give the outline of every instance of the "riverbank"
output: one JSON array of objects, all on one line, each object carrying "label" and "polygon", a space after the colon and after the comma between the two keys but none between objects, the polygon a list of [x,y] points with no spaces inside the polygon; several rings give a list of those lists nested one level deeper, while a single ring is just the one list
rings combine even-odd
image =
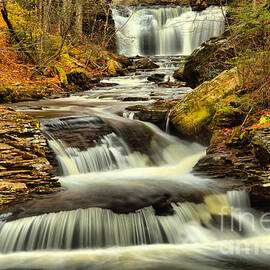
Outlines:
[{"label": "riverbank", "polygon": [[[28,62],[9,42],[7,32],[7,28],[1,16],[0,17],[0,103],[6,106],[0,105],[0,196],[0,210],[13,205],[30,199],[35,195],[52,193],[59,190],[60,185],[55,177],[55,172],[56,163],[53,152],[48,148],[47,141],[43,134],[41,133],[39,121],[21,112],[16,112],[14,108],[10,108],[9,104],[25,101],[33,101],[43,99],[64,97],[79,91],[88,90],[100,83],[100,78],[106,76],[115,76],[119,73],[123,73],[125,67],[133,63],[126,58],[118,56],[107,51],[96,45],[92,45],[87,48],[80,46],[67,48],[56,60],[52,61],[42,73],[35,73],[35,67]],[[90,64],[88,66],[84,64],[87,56]],[[98,66],[90,66],[95,64]]]},{"label": "riverbank", "polygon": [[[246,185],[251,193],[252,206],[260,209],[269,210],[269,206],[270,156],[269,140],[270,142],[269,79],[269,27],[258,29],[259,25],[263,26],[269,22],[269,9],[263,2],[258,8],[255,21],[250,14],[251,6],[240,6],[236,14],[240,20],[237,25],[230,27],[230,31],[223,37],[212,39],[206,42],[189,57],[184,68],[175,73],[176,77],[186,80],[188,84],[196,88],[174,107],[171,114],[171,121],[177,129],[180,136],[208,145],[206,156],[195,166],[195,172],[219,179],[229,178],[234,179],[241,179]],[[259,36],[264,36],[262,44]],[[249,41],[252,40],[252,48]]]},{"label": "riverbank", "polygon": [[53,163],[54,155],[47,145],[47,141],[39,128],[39,122],[31,117],[19,112],[17,112],[12,108],[0,106],[1,119],[0,122],[0,210],[15,203],[25,201],[31,198],[35,194],[47,194],[59,190],[60,185],[54,177],[54,169],[52,165]]}]

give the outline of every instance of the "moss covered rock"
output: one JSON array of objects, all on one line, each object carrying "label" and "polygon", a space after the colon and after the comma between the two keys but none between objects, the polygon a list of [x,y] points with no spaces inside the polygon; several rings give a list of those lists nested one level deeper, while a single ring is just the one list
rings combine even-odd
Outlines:
[{"label": "moss covered rock", "polygon": [[217,117],[221,114],[231,113],[226,104],[218,102],[221,101],[226,100],[226,98],[235,94],[234,91],[239,84],[237,69],[235,68],[230,70],[222,72],[221,74],[211,81],[205,82],[188,94],[173,108],[171,115],[171,121],[183,137],[186,137],[201,141],[209,141],[211,135],[215,127],[220,124],[220,117]]},{"label": "moss covered rock", "polygon": [[68,86],[68,82],[67,75],[64,69],[59,65],[55,65],[54,67],[55,69],[55,73],[57,73],[59,77],[59,79],[61,83],[62,87],[66,87]]},{"label": "moss covered rock", "polygon": [[158,65],[154,63],[150,60],[147,58],[142,58],[138,60],[135,63],[136,68],[139,69],[154,69],[159,67]]},{"label": "moss covered rock", "polygon": [[120,74],[123,74],[123,69],[122,64],[117,61],[113,59],[109,59],[111,60],[108,60],[107,65],[107,71],[109,76],[116,76]]}]

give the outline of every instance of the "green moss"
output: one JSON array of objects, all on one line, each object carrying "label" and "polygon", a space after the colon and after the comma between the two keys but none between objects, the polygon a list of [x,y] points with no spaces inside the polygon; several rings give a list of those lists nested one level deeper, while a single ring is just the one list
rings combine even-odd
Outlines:
[{"label": "green moss", "polygon": [[265,124],[270,122],[270,114],[265,114],[267,115],[262,116],[259,121],[259,123],[260,125]]},{"label": "green moss", "polygon": [[109,75],[112,76],[117,76],[118,72],[120,72],[122,68],[122,65],[118,62],[112,59],[110,59],[107,63],[107,70]]},{"label": "green moss", "polygon": [[59,65],[55,65],[54,67],[57,74],[58,74],[60,81],[61,82],[62,86],[67,87],[68,85],[67,75],[63,68]]},{"label": "green moss", "polygon": [[174,117],[173,121],[179,128],[180,126],[181,132],[185,135],[193,135],[199,132],[203,126],[204,127],[211,119],[211,113],[208,107],[204,106],[204,107],[197,108],[197,110],[192,110],[188,112],[183,113]]}]

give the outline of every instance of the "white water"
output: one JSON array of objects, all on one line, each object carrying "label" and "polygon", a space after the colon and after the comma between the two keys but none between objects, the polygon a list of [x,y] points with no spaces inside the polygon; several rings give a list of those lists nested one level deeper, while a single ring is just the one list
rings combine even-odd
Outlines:
[{"label": "white water", "polygon": [[220,7],[210,7],[201,12],[195,12],[189,7],[157,7],[145,8],[137,7],[119,6],[112,9],[113,17],[117,31],[118,52],[127,56],[133,56],[140,55],[144,56],[157,55],[163,56],[178,55],[188,55],[205,41],[211,37],[220,35],[224,30],[224,14]]},{"label": "white water", "polygon": [[269,255],[270,237],[258,237],[245,240],[223,241],[204,244],[166,245],[148,245],[119,248],[99,249],[95,250],[91,249],[86,249],[74,251],[50,251],[22,252],[5,255],[0,255],[0,269],[27,269],[74,270],[84,270],[88,269],[103,270],[162,270],[166,269],[175,270],[222,270],[226,269],[237,270],[268,270],[270,267]]},{"label": "white water", "polygon": [[[121,121],[113,114],[110,119],[103,120],[114,129],[89,146],[80,135],[73,137],[74,142],[83,143],[83,148],[66,146],[65,138],[51,136],[51,146],[55,151],[64,175],[59,179],[70,196],[67,204],[73,204],[75,195],[84,202],[90,199],[94,206],[97,200],[97,207],[79,209],[24,218],[9,222],[2,221],[10,215],[0,215],[0,269],[27,269],[84,270],[88,269],[119,270],[175,269],[180,270],[270,270],[269,250],[270,244],[269,227],[261,223],[260,216],[250,208],[248,192],[242,191],[232,191],[224,195],[216,192],[215,181],[192,175],[190,170],[204,153],[204,148],[195,144],[185,143],[163,132],[151,125],[127,119]],[[224,27],[213,22],[220,30],[211,32],[215,27],[203,26],[202,22],[207,14],[215,14],[214,7],[195,16],[201,20],[194,24],[197,28],[207,28],[208,34],[194,30],[188,19],[194,18],[195,13],[188,9],[160,9],[152,8],[135,12],[125,30],[127,36],[128,26],[132,34],[141,29],[144,34],[135,37],[133,43],[126,37],[119,36],[120,42],[127,38],[126,48],[122,47],[121,52],[128,55],[128,49],[133,55],[139,53],[140,39],[144,51],[160,54],[189,53],[209,34],[216,35]],[[90,130],[98,128],[100,121],[81,121],[83,116],[92,115],[94,106],[95,116],[105,117],[104,112],[118,112],[120,101],[115,98],[145,91],[146,81],[144,74],[144,79],[122,77],[113,79],[121,86],[110,89],[91,91],[84,97],[46,101],[48,106],[47,111],[56,110],[58,118],[66,109],[68,116],[80,115],[80,125],[75,117],[68,126],[64,121],[52,121],[56,130],[64,130],[71,135],[77,126]],[[118,208],[136,204],[152,202],[153,207],[141,207],[128,214],[117,214],[107,208],[107,200]],[[155,204],[159,207],[168,199],[170,205],[170,198],[181,198],[183,202],[172,205],[175,212],[167,216],[157,214]],[[126,137],[130,134],[138,140],[141,149],[132,148]],[[149,28],[155,45],[147,47],[147,32]],[[142,139],[144,134],[151,134],[151,139],[145,143]],[[180,46],[178,36],[173,31],[179,32],[184,39]],[[116,20],[127,20],[124,15],[118,14]],[[161,37],[157,37],[151,25],[155,26]],[[155,91],[148,82],[147,92]],[[46,116],[46,110],[37,113],[41,117]],[[167,30],[164,25],[173,26],[174,30]],[[143,24],[145,20],[150,22],[150,28]],[[187,24],[179,30],[179,23],[183,23]],[[176,94],[181,90],[168,89]],[[133,113],[127,114],[127,118],[133,118]],[[132,134],[134,130],[139,130],[137,136]],[[131,8],[127,7],[127,14],[131,13]],[[142,24],[134,25],[141,20]],[[197,197],[203,201],[196,201]],[[44,205],[50,202],[45,200]],[[99,117],[89,118],[95,120]]]},{"label": "white water", "polygon": [[[87,148],[87,150],[83,150],[73,147],[66,147],[59,137],[49,141],[50,146],[57,155],[57,158],[65,176],[79,174],[110,171],[111,172],[115,170],[133,168],[145,168],[144,170],[129,172],[129,176],[140,178],[139,174],[144,175],[147,171],[150,176],[150,171],[156,175],[162,175],[162,171],[166,172],[168,176],[175,170],[184,172],[188,172],[204,153],[204,148],[198,144],[184,143],[174,137],[165,134],[152,124],[147,124],[142,122],[138,122],[138,126],[145,129],[145,132],[153,134],[150,144],[146,145],[141,141],[142,148],[147,151],[144,153],[137,151],[132,151],[128,145],[121,136],[121,129],[117,133],[111,133],[102,137],[100,141],[96,142],[96,146]],[[66,124],[58,120],[55,125],[60,129]],[[93,124],[91,122],[88,127],[91,128]],[[134,129],[136,129],[136,122],[134,122]]]}]

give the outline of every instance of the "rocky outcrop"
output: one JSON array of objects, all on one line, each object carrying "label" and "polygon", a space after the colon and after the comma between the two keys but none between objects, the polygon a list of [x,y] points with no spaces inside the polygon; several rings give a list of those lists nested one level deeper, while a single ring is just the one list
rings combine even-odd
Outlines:
[{"label": "rocky outcrop", "polygon": [[[228,71],[224,71],[213,80],[205,82],[196,88],[190,93],[173,108],[171,115],[171,121],[175,126],[182,137],[204,143],[208,145],[206,156],[201,159],[196,165],[194,169],[195,173],[204,174],[219,179],[240,179],[250,189],[252,202],[252,206],[259,209],[266,209],[265,206],[270,203],[270,191],[269,187],[270,175],[270,115],[269,110],[262,109],[252,98],[252,92],[244,91],[239,82],[237,69],[234,68]],[[238,185],[235,181],[224,181],[216,180],[226,188],[229,186],[234,187],[234,182]]]},{"label": "rocky outcrop", "polygon": [[2,107],[0,107],[1,114],[0,125],[0,209],[10,204],[27,200],[34,194],[50,193],[57,190],[60,185],[54,177],[53,167],[51,165],[48,159],[53,159],[53,155],[47,145],[46,139],[42,134],[39,128],[39,122],[24,114],[19,112],[15,112],[14,109]]},{"label": "rocky outcrop", "polygon": [[215,37],[217,38],[212,38],[204,43],[189,56],[185,64],[184,69],[181,67],[175,72],[174,77],[179,80],[187,82],[189,86],[194,88],[205,81],[210,80],[214,78],[228,67],[225,63],[225,60],[230,58],[234,56],[234,48],[232,44],[224,37]]},{"label": "rocky outcrop", "polygon": [[171,121],[182,137],[188,139],[192,138],[202,143],[209,143],[213,131],[216,125],[223,125],[222,120],[228,115],[239,110],[237,108],[231,110],[232,107],[228,107],[221,105],[219,107],[218,102],[223,99],[235,90],[239,83],[237,69],[235,68],[231,70],[222,72],[222,73],[210,82],[205,82],[188,94],[173,108],[171,115]]},{"label": "rocky outcrop", "polygon": [[[234,137],[234,129],[221,130],[217,131],[219,140],[211,142],[211,143],[207,150],[206,156],[197,163],[194,169],[195,172],[216,178],[217,179],[240,179],[248,188],[250,192],[251,206],[260,210],[269,211],[270,199],[270,187],[269,183],[270,179],[270,155],[267,151],[267,144],[269,144],[270,128],[261,128],[254,130],[250,130],[245,138]],[[223,181],[222,186],[231,185],[230,182]],[[261,148],[257,148],[259,144]]]}]

